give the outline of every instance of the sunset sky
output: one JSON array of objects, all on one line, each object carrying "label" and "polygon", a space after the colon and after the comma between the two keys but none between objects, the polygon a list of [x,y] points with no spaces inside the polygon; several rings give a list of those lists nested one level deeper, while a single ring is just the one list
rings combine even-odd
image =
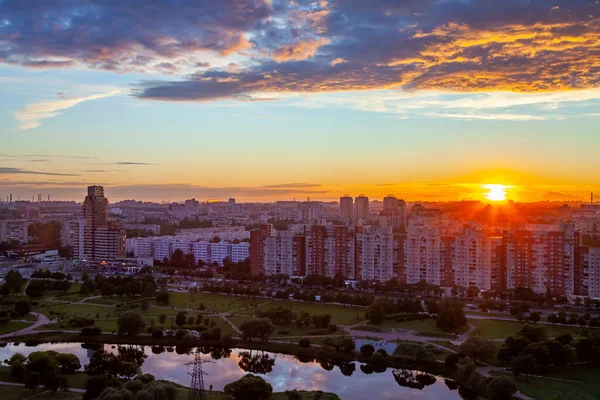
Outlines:
[{"label": "sunset sky", "polygon": [[600,191],[600,3],[596,0],[289,0],[150,0],[138,1],[0,0],[0,196],[52,195],[54,199],[83,199],[88,184],[103,184],[111,201],[127,198],[176,201],[192,197],[202,200],[235,197],[242,201],[302,199],[333,200],[346,193],[379,198],[391,193],[409,200],[485,200],[487,184],[508,185],[508,197],[519,201],[588,199],[590,191]]}]

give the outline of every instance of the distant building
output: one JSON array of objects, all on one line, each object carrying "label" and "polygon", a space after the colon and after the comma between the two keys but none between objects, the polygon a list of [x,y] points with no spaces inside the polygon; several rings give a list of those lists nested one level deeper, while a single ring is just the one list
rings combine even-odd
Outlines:
[{"label": "distant building", "polygon": [[84,229],[84,238],[83,247],[85,259],[97,261],[112,260],[126,255],[126,236],[125,232],[117,221],[108,221],[108,200],[104,196],[104,190],[102,186],[89,186],[87,195],[84,201],[83,208],[83,218],[85,222]]},{"label": "distant building", "polygon": [[344,196],[340,198],[340,214],[341,218],[346,219],[352,219],[354,215],[354,202],[352,198],[348,195],[344,195]]},{"label": "distant building", "polygon": [[28,240],[28,221],[25,219],[10,219],[8,220],[0,220],[0,242],[16,241],[20,243],[26,243]]},{"label": "distant building", "polygon": [[358,219],[368,219],[369,217],[369,198],[364,195],[359,195],[355,200],[355,218]]}]

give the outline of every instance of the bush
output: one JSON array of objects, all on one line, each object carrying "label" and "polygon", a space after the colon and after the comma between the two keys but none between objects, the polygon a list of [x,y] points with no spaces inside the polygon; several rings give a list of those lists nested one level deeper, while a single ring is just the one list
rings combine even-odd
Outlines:
[{"label": "bush", "polygon": [[21,316],[18,312],[14,311],[11,311],[10,314],[10,318],[13,319],[17,319],[21,317]]},{"label": "bush", "polygon": [[360,354],[366,357],[371,357],[375,351],[373,345],[369,344],[365,344],[360,347]]},{"label": "bush", "polygon": [[161,338],[163,337],[163,333],[162,329],[154,329],[151,334],[152,338],[157,339]]},{"label": "bush", "polygon": [[85,327],[81,330],[81,334],[84,335],[96,335],[101,334],[102,331],[100,327]]},{"label": "bush", "polygon": [[176,331],[175,337],[179,340],[181,340],[188,332],[187,330],[181,329]]},{"label": "bush", "polygon": [[290,333],[290,331],[288,330],[280,330],[279,329],[278,334],[283,335],[289,335]]},{"label": "bush", "polygon": [[459,355],[456,353],[452,353],[448,355],[445,360],[445,365],[449,367],[453,367],[457,365],[459,361]]},{"label": "bush", "polygon": [[212,338],[212,340],[220,340],[222,333],[222,329],[216,326],[211,329],[210,334]]},{"label": "bush", "polygon": [[85,318],[81,317],[75,317],[77,318],[73,318],[68,321],[69,326],[78,328],[92,326],[96,322],[92,319]]},{"label": "bush", "polygon": [[377,353],[381,354],[383,357],[387,357],[388,355],[386,350],[382,348],[377,350]]},{"label": "bush", "polygon": [[211,333],[207,331],[205,331],[200,334],[200,339],[203,341],[212,341],[213,339],[213,337]]},{"label": "bush", "polygon": [[227,335],[225,335],[221,337],[221,345],[225,348],[230,348],[232,345],[232,340],[231,336]]},{"label": "bush", "polygon": [[306,338],[301,338],[299,342],[299,346],[303,348],[307,348],[310,347],[311,343],[310,339]]}]

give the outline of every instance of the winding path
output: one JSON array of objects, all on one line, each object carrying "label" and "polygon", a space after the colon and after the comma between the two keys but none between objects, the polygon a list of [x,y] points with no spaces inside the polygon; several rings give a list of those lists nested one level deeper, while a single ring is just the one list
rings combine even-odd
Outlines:
[{"label": "winding path", "polygon": [[53,323],[55,322],[55,320],[51,320],[43,314],[33,312],[29,314],[36,316],[37,320],[31,325],[27,327],[17,331],[0,335],[0,338],[7,338],[12,336],[16,336],[32,334],[37,332],[35,329],[41,326]]}]

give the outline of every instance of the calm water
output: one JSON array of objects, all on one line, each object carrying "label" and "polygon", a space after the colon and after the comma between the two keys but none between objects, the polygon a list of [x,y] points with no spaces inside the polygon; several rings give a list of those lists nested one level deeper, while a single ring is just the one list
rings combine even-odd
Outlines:
[{"label": "calm water", "polygon": [[[389,369],[381,373],[364,373],[359,363],[345,366],[346,375],[341,372],[340,367],[317,362],[301,362],[293,356],[253,351],[251,355],[257,356],[268,355],[266,370],[272,371],[260,375],[273,385],[274,391],[284,391],[289,389],[308,390],[319,390],[336,393],[342,400],[387,399],[460,400],[461,397],[456,390],[450,390],[442,378],[427,376],[431,384],[421,389],[400,386],[395,379],[394,370]],[[144,351],[148,356],[142,367],[142,372],[152,374],[157,378],[176,382],[187,386],[190,382],[189,369],[185,364],[194,360],[194,355],[178,354],[174,351],[154,355],[150,347],[145,347]],[[239,353],[250,351],[240,349],[233,349],[229,357],[213,361],[209,354],[202,357],[213,362],[204,364],[204,369],[208,374],[205,378],[206,387],[212,384],[215,390],[220,390],[228,383],[238,379],[247,373],[237,364],[248,360]],[[60,344],[44,344],[34,347],[28,347],[23,344],[9,344],[0,350],[0,360],[8,359],[17,352],[27,355],[34,351],[53,350],[59,352],[76,354],[83,366],[87,364],[93,351],[81,347],[81,344],[69,343]],[[395,371],[397,375],[401,372],[412,382],[411,387],[418,383],[414,378],[422,374],[412,371]],[[106,351],[116,351],[116,346],[104,345]],[[353,369],[351,376],[345,376]]]}]

